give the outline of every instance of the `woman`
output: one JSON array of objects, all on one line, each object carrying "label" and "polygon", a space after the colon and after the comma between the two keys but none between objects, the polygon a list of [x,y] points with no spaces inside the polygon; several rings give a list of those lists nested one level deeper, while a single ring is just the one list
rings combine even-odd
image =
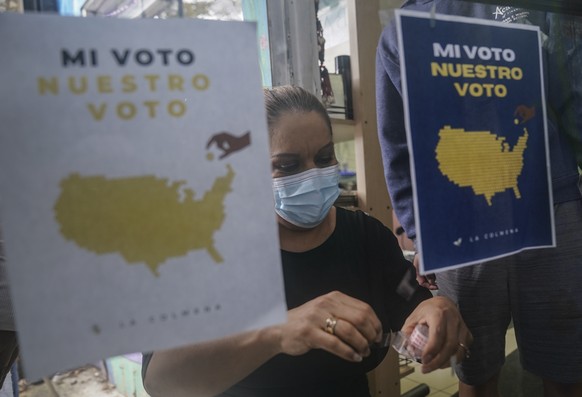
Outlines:
[{"label": "woman", "polygon": [[369,396],[366,374],[381,362],[387,351],[385,347],[375,347],[385,332],[401,329],[409,335],[417,324],[429,325],[429,341],[422,355],[422,372],[428,372],[446,365],[454,354],[460,361],[472,338],[453,303],[446,298],[434,297],[416,283],[414,268],[403,257],[395,238],[380,222],[360,211],[354,212],[332,206],[338,195],[338,163],[335,157],[330,121],[325,109],[316,97],[301,88],[287,86],[265,91],[271,152],[273,185],[288,308],[288,319],[286,323],[226,338],[145,356],[143,371],[145,387],[152,396],[294,396]]}]

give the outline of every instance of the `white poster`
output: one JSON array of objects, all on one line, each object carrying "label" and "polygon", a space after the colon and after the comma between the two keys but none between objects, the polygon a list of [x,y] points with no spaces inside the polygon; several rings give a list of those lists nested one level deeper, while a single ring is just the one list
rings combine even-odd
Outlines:
[{"label": "white poster", "polygon": [[286,310],[271,182],[267,132],[256,42],[256,29],[253,23],[194,20],[132,20],[1,14],[0,23],[0,141],[0,223],[5,239],[8,270],[25,373],[32,379],[119,354],[168,348],[223,336],[284,321]]}]

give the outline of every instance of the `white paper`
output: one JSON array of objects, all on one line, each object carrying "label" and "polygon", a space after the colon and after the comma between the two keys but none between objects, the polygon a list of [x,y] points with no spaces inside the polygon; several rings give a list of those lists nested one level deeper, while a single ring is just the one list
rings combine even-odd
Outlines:
[{"label": "white paper", "polygon": [[129,20],[2,14],[0,22],[0,93],[0,222],[5,238],[8,269],[25,372],[30,379],[115,355],[166,348],[219,337],[284,321],[286,310],[271,183],[266,122],[257,53],[255,24],[193,20]]}]

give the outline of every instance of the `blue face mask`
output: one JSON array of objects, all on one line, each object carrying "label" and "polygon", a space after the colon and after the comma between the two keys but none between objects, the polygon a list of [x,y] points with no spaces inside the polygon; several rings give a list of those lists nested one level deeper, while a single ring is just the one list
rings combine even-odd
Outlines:
[{"label": "blue face mask", "polygon": [[275,200],[275,210],[278,215],[293,225],[304,228],[311,228],[320,224],[325,218],[339,194],[339,168],[337,164],[326,168],[313,168],[298,174],[273,179],[273,189]]}]

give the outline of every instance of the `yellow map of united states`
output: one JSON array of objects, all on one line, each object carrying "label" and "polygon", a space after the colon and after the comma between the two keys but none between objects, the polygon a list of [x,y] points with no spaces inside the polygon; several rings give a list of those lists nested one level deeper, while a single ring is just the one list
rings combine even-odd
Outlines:
[{"label": "yellow map of united states", "polygon": [[519,137],[517,142],[512,149],[504,137],[500,137],[488,131],[466,131],[461,128],[453,128],[446,126],[439,131],[439,140],[435,152],[441,173],[452,182],[460,187],[471,187],[475,195],[483,195],[490,206],[492,205],[492,198],[495,194],[503,192],[508,189],[512,189],[517,199],[521,197],[517,180],[523,169],[523,155],[527,145],[528,133],[525,127],[523,135]]},{"label": "yellow map of united states", "polygon": [[235,174],[228,164],[226,175],[216,178],[212,186],[199,201],[194,199],[194,191],[183,187],[184,181],[171,181],[150,175],[111,179],[101,176],[82,176],[75,173],[60,181],[61,193],[54,207],[55,215],[63,236],[81,247],[97,254],[118,253],[130,264],[145,263],[156,276],[159,265],[170,258],[182,256],[193,250],[206,249],[215,262],[223,262],[222,255],[215,249],[213,235],[221,227],[225,217],[224,198],[231,190],[231,184]]}]

